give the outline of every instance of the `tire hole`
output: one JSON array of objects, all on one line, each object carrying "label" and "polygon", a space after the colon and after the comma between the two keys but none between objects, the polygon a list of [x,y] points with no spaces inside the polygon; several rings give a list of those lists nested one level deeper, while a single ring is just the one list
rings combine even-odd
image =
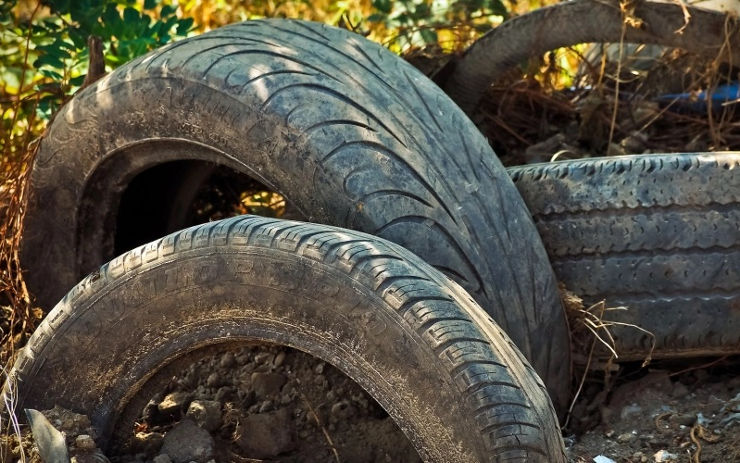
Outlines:
[{"label": "tire hole", "polygon": [[109,258],[127,251],[135,247],[186,227],[243,214],[249,214],[273,217],[301,219],[302,215],[282,195],[248,176],[235,171],[227,167],[200,161],[177,161],[158,165],[139,174],[131,181],[121,197],[116,222],[114,252]]}]

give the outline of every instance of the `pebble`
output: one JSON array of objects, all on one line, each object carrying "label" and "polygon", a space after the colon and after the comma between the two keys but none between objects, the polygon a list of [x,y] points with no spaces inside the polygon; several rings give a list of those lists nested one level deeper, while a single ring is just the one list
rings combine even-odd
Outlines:
[{"label": "pebble", "polygon": [[267,459],[292,450],[296,447],[292,424],[291,413],[287,407],[274,412],[250,415],[239,421],[235,432],[236,443],[245,453],[248,458]]},{"label": "pebble", "polygon": [[282,387],[287,381],[287,379],[284,375],[277,373],[254,372],[251,376],[251,381],[253,389],[258,398],[263,398],[271,396],[275,396],[279,394]]},{"label": "pebble", "polygon": [[234,395],[234,389],[228,386],[223,386],[219,388],[214,396],[215,401],[223,402],[231,399]]},{"label": "pebble", "polygon": [[654,461],[657,463],[677,461],[678,459],[678,455],[669,452],[665,450],[660,450],[654,454]]},{"label": "pebble", "polygon": [[231,368],[236,365],[236,360],[234,354],[231,352],[227,352],[222,355],[220,359],[219,364],[222,368]]},{"label": "pebble", "polygon": [[355,411],[348,401],[343,400],[334,404],[330,410],[331,418],[336,421],[345,420],[353,416]]},{"label": "pebble", "polygon": [[686,413],[688,414],[678,414],[671,416],[671,420],[680,425],[691,426],[695,423],[696,419],[696,415]]},{"label": "pebble", "polygon": [[187,411],[186,416],[194,421],[200,427],[208,431],[214,431],[221,425],[222,417],[221,408],[221,404],[219,401],[197,400],[190,403]]},{"label": "pebble", "polygon": [[267,352],[261,352],[257,354],[256,354],[254,358],[256,363],[261,364],[272,364],[275,357],[275,355],[271,353]]},{"label": "pebble", "polygon": [[205,430],[196,425],[191,419],[185,419],[174,426],[164,437],[161,453],[169,456],[173,463],[187,463],[193,461],[204,463],[214,457],[214,441],[211,435]]},{"label": "pebble", "polygon": [[166,395],[164,398],[157,406],[160,413],[169,415],[181,413],[186,407],[190,401],[191,395],[186,392],[176,392]]},{"label": "pebble", "polygon": [[273,364],[276,368],[282,366],[286,358],[286,353],[284,352],[279,352],[275,358],[273,362]]},{"label": "pebble", "polygon": [[623,433],[617,436],[617,442],[622,443],[626,443],[630,442],[635,439],[636,435],[630,432],[626,433]]},{"label": "pebble", "polygon": [[168,455],[164,454],[160,454],[155,457],[154,456],[153,463],[172,463],[172,461]]},{"label": "pebble", "polygon": [[637,131],[631,134],[625,138],[620,142],[621,147],[623,147],[626,152],[630,154],[641,154],[645,149],[648,138],[644,133]]},{"label": "pebble", "polygon": [[206,382],[206,386],[211,387],[218,387],[222,385],[223,381],[220,374],[217,372],[213,372],[207,377]]},{"label": "pebble", "polygon": [[161,448],[164,436],[163,434],[156,432],[140,432],[135,434],[132,444],[135,451],[150,454],[158,453]]},{"label": "pebble", "polygon": [[86,434],[81,434],[76,437],[74,444],[76,448],[83,450],[92,450],[97,447],[95,442],[91,436]]}]

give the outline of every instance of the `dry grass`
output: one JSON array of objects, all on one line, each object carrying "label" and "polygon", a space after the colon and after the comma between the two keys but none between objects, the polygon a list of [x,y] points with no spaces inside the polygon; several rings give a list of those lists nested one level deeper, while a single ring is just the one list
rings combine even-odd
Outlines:
[{"label": "dry grass", "polygon": [[[586,308],[582,298],[568,290],[561,283],[560,288],[561,296],[566,312],[571,330],[571,337],[572,341],[571,350],[576,357],[585,359],[585,363],[579,365],[577,361],[575,371],[578,385],[567,414],[564,426],[568,426],[569,421],[587,378],[591,372],[603,371],[605,388],[607,391],[610,385],[613,362],[618,359],[619,354],[615,340],[611,333],[611,329],[616,326],[632,328],[647,334],[653,339],[651,348],[643,360],[642,367],[646,366],[650,363],[655,343],[655,337],[653,333],[636,325],[607,319],[609,314],[618,311],[629,310],[625,307],[607,307],[606,301],[602,300]],[[606,362],[596,362],[594,356],[600,351],[599,357],[607,357]]]}]

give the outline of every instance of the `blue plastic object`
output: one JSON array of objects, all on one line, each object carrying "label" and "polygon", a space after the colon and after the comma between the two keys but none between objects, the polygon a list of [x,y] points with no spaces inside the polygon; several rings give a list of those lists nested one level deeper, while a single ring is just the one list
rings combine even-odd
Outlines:
[{"label": "blue plastic object", "polygon": [[[682,110],[688,110],[696,112],[706,112],[707,108],[707,91],[702,91],[697,94],[688,93],[668,94],[657,97],[657,101],[663,104],[671,104],[671,109]],[[732,102],[740,102],[740,84],[736,82],[716,87],[710,95],[711,105],[713,111],[718,111],[722,109],[725,104]]]}]

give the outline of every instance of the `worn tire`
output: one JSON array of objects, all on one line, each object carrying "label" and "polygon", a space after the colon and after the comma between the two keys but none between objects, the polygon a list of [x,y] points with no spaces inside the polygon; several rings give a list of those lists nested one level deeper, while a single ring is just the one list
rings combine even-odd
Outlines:
[{"label": "worn tire", "polygon": [[[30,288],[44,306],[51,307],[81,276],[113,257],[118,208],[123,193],[137,174],[170,161],[194,160],[215,162],[249,175],[284,195],[308,220],[365,231],[403,245],[462,284],[515,341],[548,384],[555,401],[562,406],[569,397],[569,342],[567,326],[546,252],[518,192],[481,134],[459,109],[435,85],[397,56],[353,33],[319,24],[286,20],[264,20],[236,24],[169,45],[127,64],[79,93],[61,110],[43,141],[31,175],[31,198],[26,216],[22,260]],[[178,191],[181,174],[157,182],[168,191]],[[152,196],[143,203],[163,201],[162,196]],[[143,229],[149,222],[131,217]]]},{"label": "worn tire", "polygon": [[[495,80],[512,67],[530,58],[540,56],[551,50],[589,42],[601,42],[654,44],[684,49],[705,56],[736,63],[740,62],[740,50],[734,45],[740,41],[740,23],[727,14],[669,2],[647,1],[636,2],[632,16],[643,21],[641,27],[622,27],[624,16],[618,0],[572,0],[538,9],[505,22],[487,33],[470,46],[456,63],[447,80],[442,84],[448,94],[467,114],[472,114],[485,92]],[[684,7],[691,20],[686,21]]]},{"label": "worn tire", "polygon": [[245,216],[193,227],[148,244],[118,257],[82,281],[57,305],[35,333],[18,360],[11,377],[18,380],[19,406],[46,409],[56,405],[87,414],[105,442],[130,400],[136,403],[136,390],[147,389],[145,382],[179,358],[203,346],[256,340],[291,346],[330,362],[364,387],[391,415],[408,436],[425,461],[517,461],[566,462],[557,420],[543,384],[510,340],[463,289],[401,246],[358,232],[305,223]]},{"label": "worn tire", "polygon": [[[570,289],[591,303],[605,298],[608,306],[626,306],[630,310],[609,313],[608,318],[647,329],[656,335],[656,347],[652,357],[671,357],[740,354],[740,188],[740,153],[701,153],[628,156],[557,162],[510,168],[509,172],[528,205],[547,248],[557,276]],[[651,338],[633,327],[613,327],[621,360],[642,359],[649,353]]]}]

